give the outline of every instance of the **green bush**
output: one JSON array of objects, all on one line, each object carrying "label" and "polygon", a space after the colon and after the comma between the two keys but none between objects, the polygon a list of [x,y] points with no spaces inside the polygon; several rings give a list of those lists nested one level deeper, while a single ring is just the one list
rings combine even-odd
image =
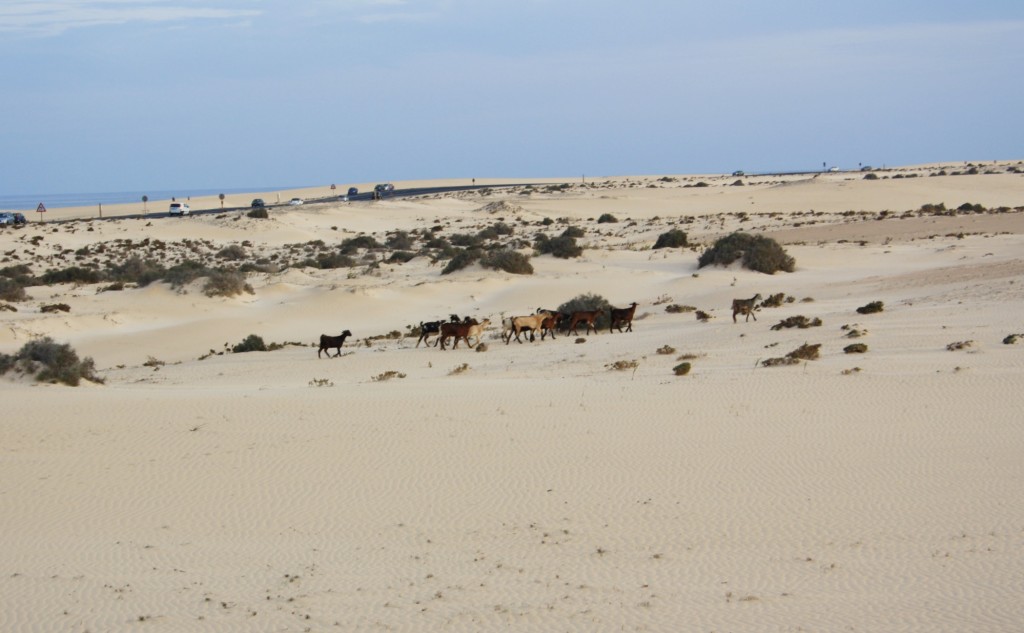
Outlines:
[{"label": "green bush", "polygon": [[485,238],[481,238],[478,234],[457,233],[452,235],[450,239],[451,244],[458,247],[469,248],[473,248],[481,246]]},{"label": "green bush", "polygon": [[0,279],[10,279],[22,286],[28,286],[33,284],[33,277],[31,269],[28,265],[24,264],[11,265],[0,269]]},{"label": "green bush", "polygon": [[565,259],[578,257],[582,254],[583,250],[576,242],[575,238],[563,234],[560,236],[552,239],[543,234],[539,234],[533,246],[539,254],[550,254],[556,257]]},{"label": "green bush", "polygon": [[137,255],[132,255],[120,264],[109,266],[106,272],[106,276],[115,281],[123,283],[134,283],[141,287],[162,279],[167,273],[167,269],[159,262],[148,259],[144,260]]},{"label": "green bush", "polygon": [[350,268],[356,266],[356,261],[348,255],[340,253],[322,253],[315,259],[308,259],[301,265],[325,269]]},{"label": "green bush", "polygon": [[233,244],[225,247],[216,253],[217,258],[235,261],[244,259],[248,256],[245,250],[241,245]]},{"label": "green bush", "polygon": [[45,285],[65,283],[75,283],[92,284],[102,282],[102,277],[98,271],[90,269],[72,266],[67,268],[47,271],[40,277],[40,281]]},{"label": "green bush", "polygon": [[381,245],[371,236],[364,235],[347,239],[342,242],[340,249],[342,254],[349,255],[355,254],[359,249],[370,249],[381,248]]},{"label": "green bush", "polygon": [[167,282],[174,288],[178,288],[186,285],[201,277],[208,276],[210,271],[204,264],[191,260],[186,260],[167,269],[163,277],[163,281]]},{"label": "green bush", "polygon": [[385,244],[389,249],[396,250],[407,251],[413,249],[416,241],[405,231],[399,230],[387,237]]},{"label": "green bush", "polygon": [[77,386],[82,378],[95,382],[104,382],[95,373],[94,361],[90,358],[80,360],[76,352],[67,344],[57,344],[49,336],[26,343],[15,356],[0,355],[0,376],[12,369],[19,368],[27,373],[34,374],[37,380],[45,382],[61,383],[71,386]]},{"label": "green bush", "polygon": [[500,270],[514,274],[533,274],[534,270],[528,256],[512,250],[496,250],[490,252],[483,256],[480,263],[483,267]]},{"label": "green bush", "polygon": [[417,255],[414,253],[409,251],[399,250],[392,253],[386,261],[393,264],[403,264],[413,259]]},{"label": "green bush", "polygon": [[269,217],[268,211],[264,208],[254,208],[247,213],[247,216],[251,218],[262,219],[268,219]]},{"label": "green bush", "polygon": [[442,271],[441,274],[446,275],[464,268],[472,264],[481,258],[482,254],[482,250],[475,248],[463,249],[457,252]]},{"label": "green bush", "polygon": [[232,297],[243,293],[254,294],[254,290],[246,281],[245,274],[235,270],[211,270],[203,289],[204,294],[209,297],[219,296]]},{"label": "green bush", "polygon": [[562,237],[577,238],[581,238],[585,236],[585,230],[579,227],[573,226],[569,226],[563,231],[561,235]]},{"label": "green bush", "polygon": [[604,213],[598,218],[597,223],[617,223],[618,219],[613,215],[609,213]]},{"label": "green bush", "polygon": [[[608,328],[610,324],[608,314],[611,307],[609,303],[603,296],[591,293],[579,295],[561,305],[556,309],[560,312],[571,315],[574,312],[585,311],[602,310],[602,315],[596,320],[595,324],[598,329],[604,329]],[[568,328],[569,324],[567,319],[563,320],[562,327]]]},{"label": "green bush", "polygon": [[21,283],[14,279],[4,277],[0,277],[0,300],[15,302],[23,301],[27,299],[27,295]]},{"label": "green bush", "polygon": [[795,268],[795,260],[773,239],[758,235],[736,232],[719,239],[714,246],[702,253],[698,261],[699,268],[712,264],[727,266],[738,260],[748,269],[768,274],[773,274],[778,271],[792,272]]},{"label": "green bush", "polygon": [[240,343],[232,347],[232,353],[240,353],[256,351],[267,351],[267,347],[263,339],[259,335],[251,334]]},{"label": "green bush", "polygon": [[876,313],[884,311],[884,303],[881,301],[875,301],[867,304],[856,309],[859,314],[869,314]]},{"label": "green bush", "polygon": [[683,231],[679,229],[673,229],[660,235],[652,249],[687,247],[687,234]]}]

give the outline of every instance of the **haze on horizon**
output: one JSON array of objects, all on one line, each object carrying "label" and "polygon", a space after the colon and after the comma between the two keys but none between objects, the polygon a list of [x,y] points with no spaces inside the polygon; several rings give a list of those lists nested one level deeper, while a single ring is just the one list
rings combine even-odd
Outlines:
[{"label": "haze on horizon", "polygon": [[1024,87],[1017,77],[1024,58],[1024,4],[1007,0],[973,3],[913,0],[902,2],[701,2],[657,0],[628,4],[606,0],[297,0],[6,0],[0,8],[0,71],[6,90],[0,105],[0,192],[8,194],[203,188],[443,178],[557,177],[773,170],[1022,158]]}]

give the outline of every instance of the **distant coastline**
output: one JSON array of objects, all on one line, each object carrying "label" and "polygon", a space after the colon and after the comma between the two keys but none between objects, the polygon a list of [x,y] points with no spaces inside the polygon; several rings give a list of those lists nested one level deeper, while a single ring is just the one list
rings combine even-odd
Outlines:
[{"label": "distant coastline", "polygon": [[34,211],[41,202],[48,208],[80,207],[103,204],[107,205],[131,203],[141,203],[143,195],[154,201],[175,198],[187,199],[191,197],[216,196],[221,193],[228,194],[235,194],[259,191],[276,191],[302,188],[294,186],[251,187],[216,189],[187,189],[140,191],[47,194],[0,194],[0,210],[9,211]]}]

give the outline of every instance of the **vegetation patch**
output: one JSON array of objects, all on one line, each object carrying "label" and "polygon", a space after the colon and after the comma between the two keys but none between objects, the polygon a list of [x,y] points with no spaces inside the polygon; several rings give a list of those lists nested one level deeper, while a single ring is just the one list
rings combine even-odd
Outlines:
[{"label": "vegetation patch", "polygon": [[90,358],[81,359],[69,344],[58,344],[49,337],[44,337],[27,343],[14,355],[0,354],[0,376],[12,370],[32,375],[40,382],[62,383],[71,386],[78,386],[82,378],[99,384],[105,381],[96,375],[94,361]]},{"label": "vegetation patch", "polygon": [[269,351],[262,337],[255,334],[250,334],[241,342],[232,347],[231,351],[234,353],[240,353],[258,351]]},{"label": "vegetation patch", "polygon": [[965,340],[951,343],[946,346],[946,351],[959,351],[967,349],[972,347],[975,341],[969,340]]},{"label": "vegetation patch", "polygon": [[685,232],[679,229],[672,229],[665,233],[662,233],[657,239],[653,249],[670,248],[679,248],[688,246],[687,235]]},{"label": "vegetation patch", "polygon": [[807,360],[817,360],[819,357],[819,351],[821,344],[805,344],[782,357],[770,358],[760,362],[765,367],[770,367],[784,365],[795,365]]},{"label": "vegetation patch", "polygon": [[671,304],[666,306],[665,311],[668,313],[687,313],[691,312],[696,311],[696,307],[687,305]]},{"label": "vegetation patch", "polygon": [[712,318],[714,318],[709,314],[701,310],[697,310],[695,314],[698,321],[706,322]]},{"label": "vegetation patch", "polygon": [[637,360],[620,360],[606,365],[609,369],[618,371],[635,370],[639,364]]},{"label": "vegetation patch", "polygon": [[882,312],[884,309],[884,305],[882,301],[874,301],[867,304],[856,309],[857,313],[866,315],[867,314]]},{"label": "vegetation patch", "polygon": [[406,374],[393,370],[389,370],[375,376],[371,377],[371,380],[375,382],[383,382],[389,380],[393,378],[405,378]]},{"label": "vegetation patch", "polygon": [[501,270],[513,274],[521,274],[526,275],[533,274],[534,270],[529,257],[514,250],[501,249],[489,252],[481,258],[480,262],[483,267],[492,269]]},{"label": "vegetation patch", "polygon": [[771,327],[772,330],[777,331],[786,328],[793,328],[806,329],[812,327],[818,327],[822,325],[822,321],[819,317],[809,321],[804,315],[796,315],[782,320]]},{"label": "vegetation patch", "polygon": [[605,213],[598,217],[597,223],[601,224],[602,223],[617,223],[619,220],[613,215],[609,213]]},{"label": "vegetation patch", "polygon": [[1011,345],[1017,343],[1018,339],[1024,338],[1024,334],[1012,334],[1005,337],[1002,341],[1003,344]]},{"label": "vegetation patch", "polygon": [[855,344],[851,344],[845,347],[844,348],[844,353],[848,354],[857,353],[866,353],[868,350],[868,345],[861,343],[857,343]]},{"label": "vegetation patch", "polygon": [[676,353],[676,349],[666,344],[656,350],[656,353],[660,355],[668,355]]},{"label": "vegetation patch", "polygon": [[68,304],[62,303],[58,303],[56,304],[50,304],[41,306],[40,311],[42,313],[69,312],[71,308]]},{"label": "vegetation patch", "polygon": [[778,271],[791,272],[795,269],[795,259],[787,254],[785,250],[773,239],[759,235],[737,232],[721,238],[710,248],[700,255],[698,262],[699,269],[711,264],[727,266],[739,260],[744,268],[767,274],[773,274]]}]

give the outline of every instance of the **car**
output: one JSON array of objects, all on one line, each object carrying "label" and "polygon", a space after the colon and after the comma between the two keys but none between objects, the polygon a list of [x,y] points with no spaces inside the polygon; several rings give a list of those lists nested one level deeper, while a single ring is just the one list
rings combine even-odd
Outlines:
[{"label": "car", "polygon": [[168,215],[175,215],[179,216],[190,215],[191,212],[189,203],[175,202],[171,202],[169,208]]},{"label": "car", "polygon": [[295,197],[297,198],[293,198],[289,201],[289,205],[296,206],[304,204],[304,203],[303,199],[299,198]]},{"label": "car", "polygon": [[348,190],[347,195],[350,196],[358,195],[359,192],[357,187],[350,187]]},{"label": "car", "polygon": [[382,183],[384,184],[379,184],[375,186],[375,191],[381,193],[390,192],[394,191],[394,185],[390,183]]},{"label": "car", "polygon": [[13,213],[4,212],[0,214],[0,224],[5,226],[9,225],[13,226],[15,224],[14,217]]},{"label": "car", "polygon": [[745,176],[745,172],[742,170],[737,170],[732,173],[732,176],[735,176],[740,177]]},{"label": "car", "polygon": [[260,198],[257,198],[251,201],[251,208],[263,208],[266,206],[264,200]]},{"label": "car", "polygon": [[838,166],[834,166],[828,169],[830,170],[827,171],[834,173],[839,172],[840,170]]}]

